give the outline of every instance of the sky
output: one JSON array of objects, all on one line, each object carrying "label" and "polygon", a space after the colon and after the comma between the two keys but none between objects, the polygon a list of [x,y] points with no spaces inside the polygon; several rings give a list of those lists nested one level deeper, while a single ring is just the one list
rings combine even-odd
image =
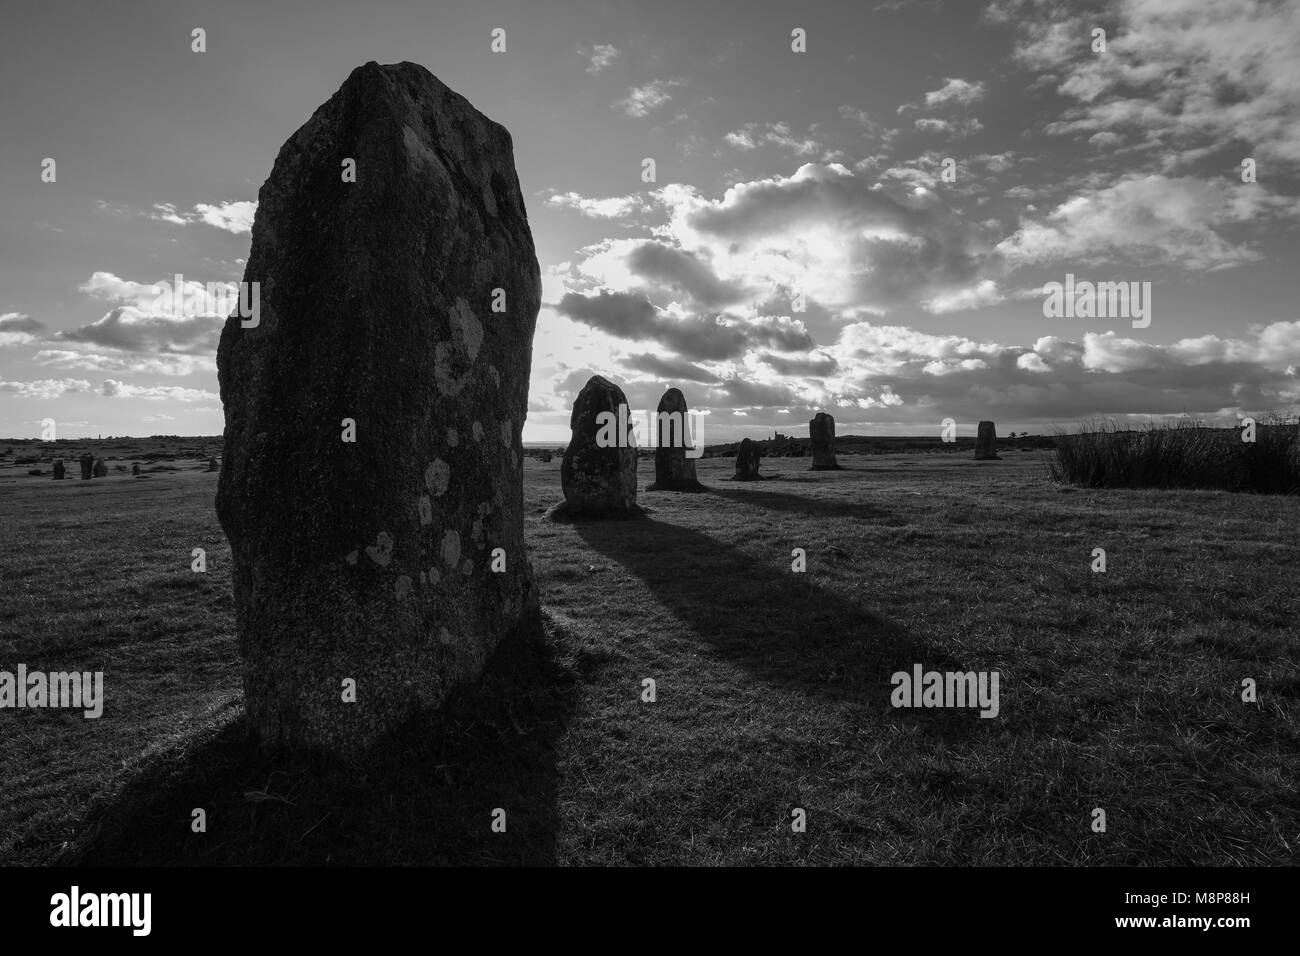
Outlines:
[{"label": "sky", "polygon": [[[224,421],[214,372],[221,303],[187,316],[159,307],[156,284],[175,277],[221,290],[241,281],[258,192],[282,143],[365,61],[420,63],[509,131],[543,277],[524,441],[565,442],[573,397],[593,373],[621,384],[634,411],[654,408],[666,387],[679,386],[703,420],[696,437],[708,443],[805,431],[818,410],[834,415],[838,434],[937,434],[949,417],[968,435],[983,418],[1006,431],[1048,433],[1106,417],[1133,424],[1186,415],[1226,426],[1245,416],[1300,412],[1300,317],[1293,288],[1300,229],[1300,3],[1227,0],[745,2],[656,0],[469,2],[121,2],[36,3],[4,11],[0,70],[0,436],[37,438],[51,418],[60,437],[221,433]],[[1121,282],[1134,298],[1101,315],[1049,309],[1051,282],[1078,288]],[[505,51],[493,52],[493,30],[505,30]]]}]

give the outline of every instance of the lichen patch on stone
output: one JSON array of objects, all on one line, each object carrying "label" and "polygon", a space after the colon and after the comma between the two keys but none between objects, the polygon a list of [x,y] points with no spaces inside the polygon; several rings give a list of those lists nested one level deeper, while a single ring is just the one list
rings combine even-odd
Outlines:
[{"label": "lichen patch on stone", "polygon": [[424,477],[425,487],[435,496],[443,495],[447,490],[449,485],[451,471],[449,465],[440,459],[435,459],[426,469]]},{"label": "lichen patch on stone", "polygon": [[441,545],[441,554],[444,562],[453,569],[459,560],[461,548],[460,535],[454,530],[449,530],[444,535]]},{"label": "lichen patch on stone", "polygon": [[474,315],[467,301],[458,297],[450,313],[451,325],[461,347],[471,362],[477,358],[484,336],[483,326]]},{"label": "lichen patch on stone", "polygon": [[365,549],[368,557],[381,567],[387,567],[391,560],[393,547],[393,538],[386,532],[380,532],[376,537],[376,544]]}]

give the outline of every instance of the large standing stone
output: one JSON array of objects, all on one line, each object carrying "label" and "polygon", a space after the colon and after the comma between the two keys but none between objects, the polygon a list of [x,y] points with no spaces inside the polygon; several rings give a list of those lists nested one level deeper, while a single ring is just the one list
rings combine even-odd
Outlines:
[{"label": "large standing stone", "polygon": [[759,470],[761,457],[761,451],[757,443],[746,437],[741,442],[737,452],[733,480],[742,481],[749,481],[762,480]]},{"label": "large standing stone", "polygon": [[978,430],[974,456],[976,460],[1001,460],[996,453],[996,435],[994,421],[981,421],[978,426]]},{"label": "large standing stone", "polygon": [[53,462],[53,480],[64,480],[66,476],[65,470],[65,466],[62,460]]},{"label": "large standing stone", "polygon": [[692,449],[687,402],[679,388],[669,388],[658,402],[656,418],[655,480],[646,491],[704,491],[704,487],[697,479],[694,459],[687,456],[687,451]]},{"label": "large standing stone", "polygon": [[622,389],[601,376],[592,376],[575,399],[571,417],[572,436],[561,463],[561,483],[565,500],[560,512],[572,517],[622,517],[637,513],[637,451],[630,412]]},{"label": "large standing stone", "polygon": [[87,480],[92,479],[93,473],[94,457],[88,454],[82,454],[78,460],[80,468],[80,476],[82,480]]},{"label": "large standing stone", "polygon": [[258,316],[227,318],[218,349],[219,383],[226,416],[224,464],[218,477],[217,512],[232,548],[235,607],[248,718],[262,740],[356,756],[414,712],[440,704],[456,684],[478,675],[504,636],[531,627],[536,598],[524,546],[521,431],[526,413],[533,331],[540,300],[540,274],[507,132],[417,64],[368,64],[354,70],[340,89],[283,146],[259,195],[244,283],[260,283]]},{"label": "large standing stone", "polygon": [[833,416],[819,411],[809,423],[813,459],[811,470],[841,470],[835,456],[835,429]]},{"label": "large standing stone", "polygon": [[93,464],[93,475],[96,479],[108,476],[108,468],[106,462],[102,459],[96,459]]}]

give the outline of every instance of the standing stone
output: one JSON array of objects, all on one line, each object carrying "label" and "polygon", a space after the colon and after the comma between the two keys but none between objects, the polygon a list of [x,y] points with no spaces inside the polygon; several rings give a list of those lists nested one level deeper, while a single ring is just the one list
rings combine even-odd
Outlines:
[{"label": "standing stone", "polygon": [[93,476],[96,478],[106,477],[108,473],[108,468],[106,462],[102,459],[95,459],[93,465]]},{"label": "standing stone", "polygon": [[[248,719],[262,741],[357,757],[414,713],[440,705],[454,686],[478,676],[502,639],[530,631],[538,607],[523,537],[522,443],[534,327],[540,302],[540,274],[507,132],[419,65],[370,63],[353,71],[340,89],[284,144],[260,193],[243,287],[260,289],[258,316],[227,318],[218,349],[218,375],[226,422],[216,505],[232,549],[235,608]],[[355,182],[344,181],[345,160],[355,160]]]},{"label": "standing stone", "polygon": [[981,421],[978,426],[978,430],[974,456],[975,460],[1002,460],[996,453],[996,435],[994,421]]},{"label": "standing stone", "polygon": [[687,456],[687,450],[693,451],[689,429],[688,407],[681,389],[669,388],[658,402],[656,418],[655,480],[646,491],[678,491],[693,492],[706,490],[696,477],[695,459]]},{"label": "standing stone", "polygon": [[206,471],[210,473],[219,471],[219,464],[215,458],[209,457]]},{"label": "standing stone", "polygon": [[835,456],[835,429],[833,416],[819,411],[810,422],[810,436],[813,459],[811,470],[841,470]]},{"label": "standing stone", "polygon": [[93,473],[94,457],[88,454],[79,455],[80,476],[82,480],[87,480],[92,479]]},{"label": "standing stone", "polygon": [[53,480],[64,480],[66,476],[65,471],[65,464],[60,460],[53,463]]},{"label": "standing stone", "polygon": [[763,480],[759,472],[761,453],[758,444],[746,437],[740,444],[736,457],[734,480],[739,481],[750,481]]},{"label": "standing stone", "polygon": [[553,459],[553,453],[549,451],[543,451],[540,455],[540,461],[543,463],[550,463]]},{"label": "standing stone", "polygon": [[624,517],[640,512],[636,503],[637,483],[637,451],[631,418],[624,392],[617,385],[598,375],[590,378],[575,400],[571,416],[572,436],[561,463],[561,483],[565,500],[559,512],[568,516],[607,517]]},{"label": "standing stone", "polygon": [[132,475],[135,477],[140,477],[141,471],[139,463],[133,463],[132,468]]}]

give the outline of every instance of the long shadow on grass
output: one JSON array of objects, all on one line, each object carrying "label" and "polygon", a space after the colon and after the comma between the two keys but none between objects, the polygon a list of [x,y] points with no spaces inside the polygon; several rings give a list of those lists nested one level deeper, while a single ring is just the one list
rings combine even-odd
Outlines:
[{"label": "long shadow on grass", "polygon": [[[555,863],[557,800],[556,743],[574,709],[576,684],[571,669],[557,660],[551,647],[514,639],[501,646],[480,683],[457,691],[438,712],[412,720],[358,766],[264,754],[250,743],[243,715],[149,763],[113,800],[92,810],[73,849],[56,863],[92,865],[274,865],[278,864],[431,865],[547,865]],[[206,810],[207,833],[191,833],[192,809]],[[506,809],[507,833],[491,832],[493,808]]]},{"label": "long shadow on grass", "polygon": [[905,524],[910,522],[880,507],[868,503],[821,499],[765,489],[748,488],[744,490],[709,486],[708,491],[721,497],[740,503],[778,511],[803,514],[818,517],[840,517],[855,518],[888,524]]},{"label": "long shadow on grass", "polygon": [[[909,711],[890,711],[890,675],[920,662],[931,668],[966,670],[943,649],[831,591],[813,585],[809,576],[761,562],[698,531],[652,519],[633,522],[592,522],[575,524],[576,531],[591,548],[617,562],[642,579],[658,601],[689,627],[694,637],[764,681],[814,695],[851,702],[904,719]],[[968,725],[965,715],[929,711],[926,723],[946,735],[959,724]]]}]

